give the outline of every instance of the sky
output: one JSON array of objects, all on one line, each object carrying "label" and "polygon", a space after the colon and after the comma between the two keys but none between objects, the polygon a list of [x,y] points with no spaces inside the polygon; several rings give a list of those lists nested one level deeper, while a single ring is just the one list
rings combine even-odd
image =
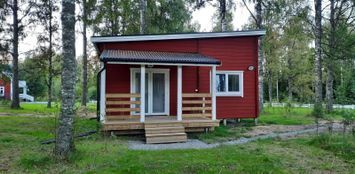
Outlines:
[{"label": "sky", "polygon": [[[215,13],[217,9],[210,4],[207,4],[204,8],[194,11],[192,15],[192,22],[196,22],[200,24],[200,32],[208,32],[212,30],[212,18]],[[40,25],[39,27],[28,29],[28,34],[26,38],[20,42],[19,48],[20,54],[20,59],[24,59],[29,52],[37,47],[37,36],[43,29]],[[238,0],[234,0],[236,4],[236,7],[233,13],[233,20],[234,30],[241,30],[242,26],[247,23],[250,15],[248,11]],[[75,35],[76,39],[76,56],[79,57],[82,55],[83,46],[82,43],[82,36],[80,33],[82,30],[80,23],[76,23],[76,31],[77,31]],[[89,29],[87,33],[89,39],[92,34]],[[253,10],[253,4],[248,4],[249,9]],[[94,50],[92,48],[91,50],[89,54],[94,54]],[[60,17],[58,14],[57,18],[60,19]],[[91,43],[90,39],[87,43]],[[78,11],[77,9],[77,13],[79,13]],[[79,9],[79,7],[76,8]]]}]

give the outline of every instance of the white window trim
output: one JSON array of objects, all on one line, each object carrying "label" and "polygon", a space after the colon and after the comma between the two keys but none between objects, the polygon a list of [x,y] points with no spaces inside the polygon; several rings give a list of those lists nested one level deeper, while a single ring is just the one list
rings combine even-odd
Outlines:
[{"label": "white window trim", "polygon": [[0,86],[0,89],[2,89],[3,93],[0,93],[0,97],[6,96],[5,95],[5,87],[4,86]]},{"label": "white window trim", "polygon": [[[164,103],[166,111],[161,113],[152,113],[152,112],[153,109],[151,104],[148,104],[148,111],[152,111],[145,114],[147,115],[145,116],[158,115],[169,115],[170,111],[170,104],[169,106],[170,100],[170,69],[150,68],[146,68],[145,72],[148,73],[156,73],[154,72],[160,73],[164,73],[165,75],[165,89],[166,93],[165,98],[165,103]],[[134,78],[135,77],[134,74],[136,73],[140,73],[140,68],[130,68],[130,77],[131,75],[130,82],[130,91],[131,93],[135,93],[135,89],[136,85]],[[150,87],[147,88],[152,88],[152,82],[146,81]],[[149,103],[153,103],[152,98],[151,96],[149,97],[150,101],[147,102]],[[135,115],[139,115],[139,113],[133,112],[130,114]],[[150,95],[152,95],[153,94],[149,93],[147,94]],[[134,105],[130,106],[133,107],[134,107]]]},{"label": "white window trim", "polygon": [[[217,79],[217,75],[220,74],[225,74],[226,76],[226,92],[220,92],[216,91],[216,95],[217,97],[220,96],[244,97],[244,80],[243,75],[244,77],[244,71],[216,71],[216,81]],[[228,75],[229,75],[232,74],[239,75],[239,87],[240,91],[238,92],[229,92],[228,89]]]}]

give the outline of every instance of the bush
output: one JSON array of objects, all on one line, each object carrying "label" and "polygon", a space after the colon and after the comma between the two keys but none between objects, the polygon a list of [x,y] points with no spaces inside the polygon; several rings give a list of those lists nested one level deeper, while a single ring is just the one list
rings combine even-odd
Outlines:
[{"label": "bush", "polygon": [[355,137],[349,136],[345,138],[344,137],[339,135],[340,134],[332,134],[334,135],[328,134],[322,134],[319,136],[313,137],[309,142],[309,144],[334,153],[334,154],[344,158],[344,159],[349,160],[355,161],[354,156],[355,158]]}]

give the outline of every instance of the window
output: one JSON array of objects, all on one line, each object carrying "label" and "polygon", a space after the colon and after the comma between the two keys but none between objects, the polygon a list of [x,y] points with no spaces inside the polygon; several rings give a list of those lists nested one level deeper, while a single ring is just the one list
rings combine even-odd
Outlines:
[{"label": "window", "polygon": [[217,71],[216,74],[216,84],[217,96],[243,96],[243,72],[241,71]]},{"label": "window", "polygon": [[0,86],[0,97],[4,96],[5,94],[5,90],[4,86]]}]

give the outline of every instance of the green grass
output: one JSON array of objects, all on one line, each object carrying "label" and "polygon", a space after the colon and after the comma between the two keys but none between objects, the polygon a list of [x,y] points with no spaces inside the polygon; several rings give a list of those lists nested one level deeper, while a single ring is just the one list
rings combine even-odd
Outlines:
[{"label": "green grass", "polygon": [[[4,104],[0,104],[0,113],[22,114],[55,114],[60,112],[60,103],[57,103],[53,102],[51,108],[47,108],[47,104],[37,103],[21,103],[20,106],[22,108],[18,109],[11,109],[9,103]],[[94,103],[88,103],[87,106],[87,110],[90,112],[96,112],[96,104]],[[78,108],[80,107],[80,103],[76,103],[76,108]]]},{"label": "green grass", "polygon": [[291,108],[293,109],[289,112],[290,113],[286,112],[285,108],[277,107],[265,107],[263,112],[260,116],[259,119],[259,123],[262,124],[271,124],[292,125],[301,125],[312,124],[314,123],[314,119],[310,116],[312,111],[312,109],[306,108]]},{"label": "green grass", "polygon": [[[127,137],[104,137],[98,134],[91,136],[75,140],[76,150],[67,162],[60,162],[55,160],[52,154],[54,145],[42,145],[38,142],[54,137],[55,123],[54,118],[33,118],[25,117],[9,116],[0,118],[0,163],[7,168],[9,173],[354,173],[354,156],[347,157],[340,155],[338,150],[334,150],[324,147],[323,143],[313,143],[314,137],[307,137],[291,140],[264,140],[236,146],[223,146],[211,149],[189,150],[134,151],[127,148]],[[95,129],[98,124],[93,120],[77,119],[75,123],[75,132],[77,133]],[[222,136],[229,134],[223,127],[216,130],[216,136]],[[347,143],[348,149],[354,149],[354,144]],[[0,167],[0,171],[5,167]]]},{"label": "green grass", "polygon": [[[297,107],[292,108],[290,112],[286,112],[286,109],[281,107],[265,107],[259,118],[259,123],[262,124],[269,124],[290,125],[301,125],[314,124],[314,118],[311,116],[312,112],[312,108],[295,108]],[[326,119],[330,118],[334,120],[341,120],[341,109],[336,109],[331,113],[327,113],[324,115],[324,119]],[[355,112],[355,110],[348,110],[351,112]]]}]

